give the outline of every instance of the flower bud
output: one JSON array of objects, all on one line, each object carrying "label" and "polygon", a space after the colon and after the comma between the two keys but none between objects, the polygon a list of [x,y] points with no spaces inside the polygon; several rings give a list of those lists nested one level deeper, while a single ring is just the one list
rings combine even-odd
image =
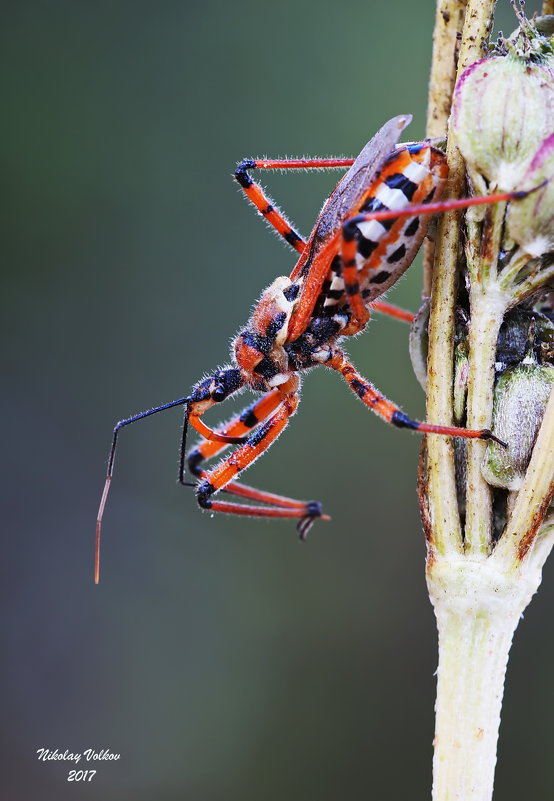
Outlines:
[{"label": "flower bud", "polygon": [[515,38],[504,43],[504,54],[478,61],[465,70],[456,84],[450,124],[474,185],[481,192],[485,191],[484,180],[501,191],[529,189],[541,182],[537,172],[538,167],[530,168],[537,156],[544,162],[547,154],[538,155],[545,142],[554,131],[554,49],[549,40],[537,32],[530,23],[523,24]]},{"label": "flower bud", "polygon": [[494,442],[488,443],[481,470],[484,477],[489,484],[511,490],[520,490],[550,394],[551,389],[554,385],[554,366],[547,364],[539,365],[532,353],[521,364],[507,369],[497,380],[494,392],[493,417],[492,433],[507,444],[506,449]]},{"label": "flower bud", "polygon": [[506,314],[500,329],[497,344],[495,363],[495,371],[497,375],[508,368],[523,362],[529,349],[530,339],[530,330],[532,329],[533,350],[540,361],[550,360],[554,345],[554,324],[545,313],[531,309],[519,307],[511,310]]}]

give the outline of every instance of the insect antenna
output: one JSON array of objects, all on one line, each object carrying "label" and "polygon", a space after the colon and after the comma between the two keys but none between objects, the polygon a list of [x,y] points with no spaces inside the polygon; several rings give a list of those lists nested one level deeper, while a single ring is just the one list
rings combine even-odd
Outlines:
[{"label": "insect antenna", "polygon": [[[191,399],[187,396],[140,413],[126,419],[119,421],[114,428],[111,446],[109,454],[107,473],[99,507],[96,524],[95,555],[94,580],[97,585],[99,582],[100,548],[101,526],[105,507],[111,483],[116,450],[119,432],[123,427],[160,412],[176,406],[181,406],[188,403]],[[188,420],[188,408],[185,416]]]},{"label": "insect antenna", "polygon": [[[184,481],[185,470],[186,450],[186,445],[189,417],[189,406],[187,405],[185,409],[183,421],[180,450],[178,482],[184,486],[189,486],[189,482]],[[196,486],[196,484],[192,484],[192,486]]]}]

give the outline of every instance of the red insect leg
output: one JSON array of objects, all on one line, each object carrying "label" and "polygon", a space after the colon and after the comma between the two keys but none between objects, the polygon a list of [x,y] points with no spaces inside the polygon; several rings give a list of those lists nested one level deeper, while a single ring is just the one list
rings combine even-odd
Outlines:
[{"label": "red insect leg", "polygon": [[424,204],[409,206],[403,209],[379,211],[359,214],[352,217],[345,222],[343,228],[355,227],[362,222],[374,220],[380,221],[417,216],[424,214],[434,214],[481,205],[489,205],[500,202],[506,202],[524,198],[541,187],[537,186],[528,191],[517,191],[466,198],[454,199]]},{"label": "red insect leg", "polygon": [[[197,488],[197,500],[203,508],[218,512],[259,517],[295,518],[299,519],[299,531],[303,537],[315,519],[322,516],[320,503],[314,502],[301,502],[252,489],[232,481],[272,444],[287,425],[290,418],[295,412],[299,401],[298,391],[299,381],[295,376],[280,388],[282,403],[275,413],[248,436],[245,443],[228,456],[223,462],[211,470],[202,473],[203,479]],[[226,501],[212,500],[211,496],[220,489],[226,489],[238,495],[251,499],[275,504],[275,506],[252,506]]]},{"label": "red insect leg", "polygon": [[369,319],[369,313],[364,304],[360,291],[359,275],[356,262],[358,224],[362,222],[392,220],[396,221],[383,244],[388,243],[392,237],[394,228],[398,221],[404,218],[417,216],[421,214],[430,214],[455,209],[466,208],[470,206],[493,203],[510,200],[528,194],[524,192],[512,192],[479,197],[468,198],[432,203],[415,204],[402,209],[397,209],[356,214],[344,222],[342,230],[341,252],[345,290],[352,312],[355,329],[347,333],[354,333],[358,329],[363,328]]},{"label": "red insect leg", "polygon": [[[236,170],[234,176],[247,197],[264,217],[285,240],[301,254],[305,251],[306,243],[291,226],[282,212],[273,203],[260,185],[253,180],[247,170],[256,169],[328,169],[350,167],[356,159],[350,158],[314,159],[278,159],[242,160]],[[409,322],[413,321],[413,314],[384,302],[376,301],[373,306],[381,312],[394,318]],[[360,310],[360,317],[364,318],[364,313]]]},{"label": "red insect leg", "polygon": [[[212,434],[220,437],[241,434],[260,424],[248,437],[240,439],[244,444],[233,452],[220,464],[207,472],[198,467],[203,458],[211,458],[225,448],[227,443],[216,439],[202,441],[188,456],[189,468],[201,481],[197,489],[197,499],[201,507],[217,512],[263,517],[295,518],[299,520],[298,527],[301,537],[305,537],[316,518],[330,519],[322,514],[319,502],[312,501],[306,502],[263,491],[239,483],[232,480],[268,448],[286,426],[290,417],[295,413],[299,398],[298,393],[299,381],[295,376],[289,382],[268,393],[223,427]],[[269,506],[254,506],[210,499],[212,495],[220,490]]]},{"label": "red insect leg", "polygon": [[[240,438],[242,442],[246,441],[245,434],[268,418],[284,401],[283,393],[278,389],[274,389],[249,406],[229,422],[218,428],[213,434]],[[296,500],[276,494],[263,491],[234,482],[230,482],[225,488],[227,492],[261,502],[273,504],[279,506],[301,509],[305,509],[305,502]],[[204,439],[193,449],[188,454],[186,460],[190,472],[200,478],[205,478],[209,474],[200,467],[201,462],[214,457],[226,447],[228,443],[214,438],[210,440]],[[181,481],[183,477],[181,472]]]},{"label": "red insect leg", "polygon": [[381,313],[403,322],[412,323],[415,317],[413,313],[391,304],[381,301],[375,301],[371,303],[371,308]]},{"label": "red insect leg", "polygon": [[330,360],[325,363],[326,366],[339,372],[345,379],[352,390],[362,401],[369,408],[385,421],[399,427],[404,427],[424,433],[431,433],[466,438],[492,439],[502,445],[506,444],[499,441],[488,429],[476,430],[457,427],[441,426],[413,420],[406,415],[393,403],[377,391],[375,387],[363,377],[340,349],[335,349]]},{"label": "red insect leg", "polygon": [[[232,420],[216,429],[212,434],[234,437],[244,441],[244,435],[259,423],[267,418],[283,401],[283,395],[278,389],[274,389],[242,411]],[[190,470],[193,474],[199,475],[197,467],[201,462],[214,456],[226,447],[225,441],[211,437],[210,439],[204,438],[187,456],[187,463]]]},{"label": "red insect leg", "polygon": [[288,244],[300,253],[304,251],[306,243],[292,227],[280,209],[276,207],[260,185],[254,181],[248,173],[249,169],[324,169],[346,167],[353,165],[354,159],[350,158],[332,159],[295,159],[259,160],[244,159],[237,167],[234,176],[248,199]]}]

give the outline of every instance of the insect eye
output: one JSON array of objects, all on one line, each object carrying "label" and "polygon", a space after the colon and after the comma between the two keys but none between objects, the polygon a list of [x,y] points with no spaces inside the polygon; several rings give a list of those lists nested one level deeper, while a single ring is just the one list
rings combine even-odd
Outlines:
[{"label": "insect eye", "polygon": [[225,400],[227,394],[225,389],[221,386],[215,388],[212,392],[212,399],[217,402]]}]

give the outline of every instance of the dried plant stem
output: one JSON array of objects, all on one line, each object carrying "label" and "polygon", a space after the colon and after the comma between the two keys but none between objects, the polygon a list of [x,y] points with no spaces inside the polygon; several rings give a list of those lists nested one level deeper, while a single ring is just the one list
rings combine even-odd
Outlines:
[{"label": "dried plant stem", "polygon": [[[446,134],[456,76],[459,43],[461,36],[467,0],[438,0],[433,38],[433,51],[428,100],[428,108],[426,132],[429,138],[439,137]],[[431,293],[432,272],[434,257],[434,242],[426,241],[424,251],[423,282],[423,295],[428,298]]]},{"label": "dried plant stem", "polygon": [[[434,272],[429,331],[427,406],[427,419],[445,425],[452,425],[452,406],[454,318],[457,284],[458,258],[460,242],[460,213],[451,212],[443,215],[438,232]],[[432,528],[431,548],[441,554],[459,551],[463,547],[456,492],[453,446],[445,438],[430,436],[427,443],[428,512]],[[470,0],[467,6],[460,50],[457,75],[468,65],[480,57],[491,26],[494,6],[493,0]],[[465,165],[456,147],[454,139],[451,135],[448,140],[447,153],[449,168],[449,192],[451,197],[461,196],[465,183]]]},{"label": "dried plant stem", "polygon": [[[461,529],[452,444],[443,437],[427,437],[427,468],[423,486],[422,510],[428,541],[427,581],[439,631],[439,655],[433,771],[433,801],[491,801],[505,672],[512,639],[520,617],[540,583],[542,566],[554,542],[554,519],[540,526],[554,490],[554,396],[553,392],[521,492],[511,497],[509,525],[493,551],[491,490],[480,472],[485,444],[477,440],[468,443],[465,532]],[[513,279],[530,259],[522,253],[499,276],[497,268],[505,208],[500,205],[486,215],[484,222],[469,221],[466,254],[470,279],[469,371],[466,426],[479,429],[491,426],[496,348],[499,330],[506,310],[515,302]],[[452,424],[454,316],[460,255],[460,216],[446,213],[439,225],[433,273],[429,331],[427,420],[447,425]],[[481,57],[492,26],[494,0],[468,0],[456,74]],[[433,127],[449,107],[452,81],[443,59],[433,64],[428,125],[433,134],[439,133]],[[465,168],[452,133],[448,137],[449,193],[453,198],[464,193]],[[452,42],[440,44],[447,39],[441,19],[445,4],[439,1],[434,42],[434,60],[439,45],[452,55]],[[517,287],[520,293],[532,291],[526,284],[538,279],[534,273]],[[429,268],[427,264],[424,291],[428,288]]]},{"label": "dried plant stem", "polygon": [[[468,382],[467,413],[467,426],[480,429],[491,427],[492,415],[494,371],[496,345],[500,328],[507,305],[507,299],[494,284],[488,287],[488,291],[478,284],[473,286],[470,299],[471,321],[469,341],[470,359]],[[486,446],[485,441],[468,442],[467,457],[465,555],[488,555],[491,544],[492,495],[490,487],[483,477],[481,468]]]}]

